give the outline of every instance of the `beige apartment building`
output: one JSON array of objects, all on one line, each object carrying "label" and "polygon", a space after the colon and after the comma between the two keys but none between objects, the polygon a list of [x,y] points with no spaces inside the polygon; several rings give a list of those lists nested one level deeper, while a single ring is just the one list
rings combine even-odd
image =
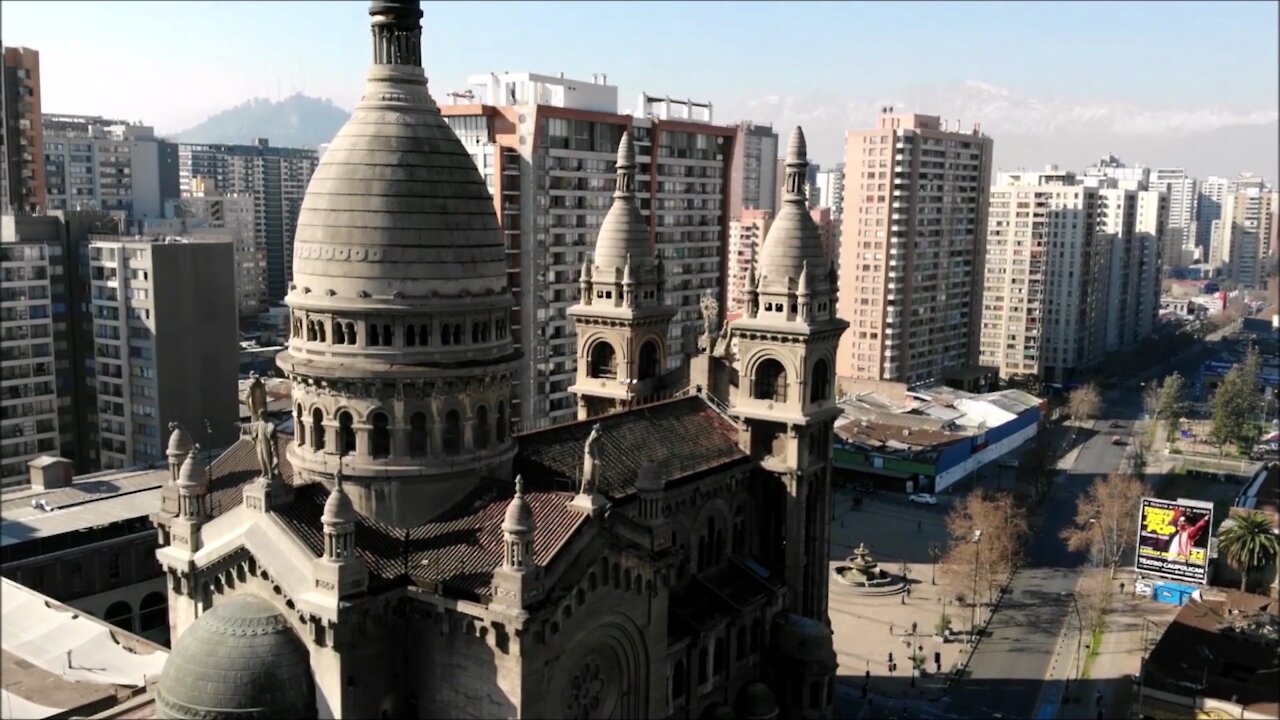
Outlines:
[{"label": "beige apartment building", "polygon": [[1218,235],[1221,241],[1218,256],[1228,269],[1228,276],[1243,288],[1260,289],[1266,286],[1266,260],[1269,254],[1269,245],[1272,234],[1271,224],[1274,220],[1272,203],[1274,195],[1257,187],[1252,187],[1224,195],[1222,206],[1222,217]]},{"label": "beige apartment building", "polygon": [[665,297],[678,313],[669,326],[666,371],[680,367],[685,353],[694,353],[703,322],[699,302],[710,291],[724,307],[725,255],[728,246],[730,179],[737,128],[711,124],[708,106],[642,96],[635,115],[618,113],[617,89],[600,76],[589,82],[531,73],[482,74],[468,79],[478,91],[451,94],[457,104],[440,106],[446,121],[464,143],[494,196],[506,245],[509,284],[517,302],[510,322],[514,341],[523,352],[512,417],[523,431],[575,420],[578,402],[569,389],[576,378],[576,333],[567,311],[578,301],[580,272],[612,200],[617,147],[623,131],[630,129],[638,162],[637,205],[648,221],[652,251],[660,257]]},{"label": "beige apartment building", "polygon": [[992,141],[975,125],[971,132],[960,132],[958,123],[946,126],[937,116],[894,113],[886,107],[874,129],[846,133],[844,201],[839,238],[839,315],[852,324],[836,355],[836,367],[845,389],[887,381],[908,384],[935,378],[975,365],[978,358],[977,323],[981,310],[983,271],[983,236],[987,223],[988,187],[991,173]]},{"label": "beige apartment building", "polygon": [[747,282],[753,263],[755,263],[773,218],[773,212],[765,210],[743,210],[740,218],[730,221],[729,230],[728,252],[726,256],[727,273],[725,313],[735,313],[746,308],[746,300]]},{"label": "beige apartment building", "polygon": [[1115,352],[1132,346],[1152,332],[1158,313],[1160,290],[1160,257],[1168,220],[1168,194],[1160,191],[1117,188],[1117,182],[1104,182],[1098,190],[1097,238],[1106,266],[1102,322],[1096,330],[1102,333],[1102,346],[1105,352]]},{"label": "beige apartment building", "polygon": [[169,422],[175,421],[192,430],[202,446],[211,449],[229,446],[239,435],[237,386],[238,362],[232,243],[169,239],[153,240],[93,235],[89,247],[89,279],[94,330],[93,360],[97,386],[96,420],[99,431],[99,458],[105,470],[163,461]]}]

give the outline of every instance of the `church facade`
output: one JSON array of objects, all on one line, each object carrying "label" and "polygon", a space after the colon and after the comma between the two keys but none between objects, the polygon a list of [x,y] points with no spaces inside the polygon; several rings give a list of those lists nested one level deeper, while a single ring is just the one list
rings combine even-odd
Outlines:
[{"label": "church facade", "polygon": [[751,275],[745,316],[721,328],[709,297],[700,351],[680,374],[663,373],[668,355],[664,271],[634,197],[638,173],[631,139],[621,138],[613,202],[580,279],[581,299],[571,312],[577,329],[579,422],[513,435],[507,412],[517,354],[507,327],[513,304],[493,202],[477,169],[431,99],[421,61],[421,12],[417,2],[375,2],[370,5],[374,60],[361,101],[313,174],[299,220],[290,290],[291,338],[277,363],[293,383],[294,432],[285,435],[268,422],[253,387],[246,402],[255,416],[243,439],[206,468],[186,431],[176,428],[168,446],[171,474],[156,518],[168,590],[173,651],[156,690],[159,714],[169,718],[324,717],[824,718],[833,704],[836,664],[827,614],[831,430],[835,420],[834,351],[847,324],[835,317],[835,276],[803,199],[806,149],[799,128],[791,137],[782,207]]}]

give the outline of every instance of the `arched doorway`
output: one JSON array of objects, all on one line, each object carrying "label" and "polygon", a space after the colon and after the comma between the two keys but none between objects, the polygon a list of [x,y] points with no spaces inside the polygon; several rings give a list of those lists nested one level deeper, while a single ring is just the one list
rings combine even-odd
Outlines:
[{"label": "arched doorway", "polygon": [[591,348],[589,362],[589,378],[617,379],[617,357],[616,352],[611,344],[605,341],[598,341]]}]

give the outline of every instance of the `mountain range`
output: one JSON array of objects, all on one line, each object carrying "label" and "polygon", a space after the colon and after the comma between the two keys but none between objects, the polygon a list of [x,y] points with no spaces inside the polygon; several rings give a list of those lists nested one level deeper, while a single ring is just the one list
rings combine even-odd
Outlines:
[{"label": "mountain range", "polygon": [[219,112],[193,127],[175,134],[170,139],[180,142],[207,143],[249,144],[256,138],[267,138],[274,147],[313,147],[330,142],[351,114],[329,100],[297,94],[278,101],[262,98],[255,98],[230,109]]}]

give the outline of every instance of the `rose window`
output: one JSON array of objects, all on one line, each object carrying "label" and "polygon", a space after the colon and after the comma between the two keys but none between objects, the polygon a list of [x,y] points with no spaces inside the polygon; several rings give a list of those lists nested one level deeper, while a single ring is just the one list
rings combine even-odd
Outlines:
[{"label": "rose window", "polygon": [[570,681],[567,694],[565,710],[570,717],[583,719],[591,717],[601,708],[601,696],[604,686],[600,663],[593,658],[587,660],[577,674]]}]

